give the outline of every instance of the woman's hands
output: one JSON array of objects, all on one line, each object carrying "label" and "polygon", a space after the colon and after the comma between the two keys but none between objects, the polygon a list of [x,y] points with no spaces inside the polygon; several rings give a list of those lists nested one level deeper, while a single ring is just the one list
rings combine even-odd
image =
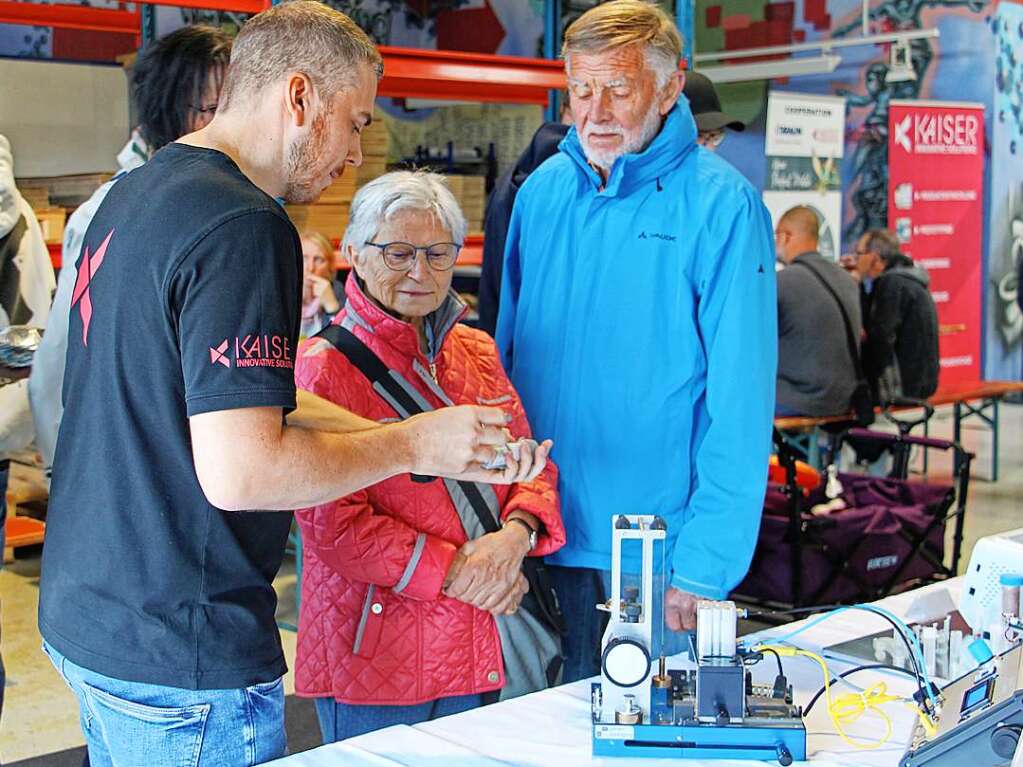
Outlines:
[{"label": "woman's hands", "polygon": [[[465,602],[496,616],[515,613],[529,585],[521,572],[522,560],[530,551],[529,533],[523,525],[513,524],[464,544],[459,551],[448,572],[443,591],[446,596]],[[531,515],[516,512],[516,516],[535,530],[540,523]]]}]

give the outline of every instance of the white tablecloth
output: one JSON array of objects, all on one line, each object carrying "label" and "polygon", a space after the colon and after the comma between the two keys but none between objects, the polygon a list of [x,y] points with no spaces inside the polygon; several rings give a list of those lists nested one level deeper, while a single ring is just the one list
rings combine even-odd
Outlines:
[{"label": "white tablecloth", "polygon": [[[507,765],[546,767],[579,767],[586,765],[664,767],[665,759],[593,758],[591,754],[590,680],[583,681],[414,726],[396,726],[272,762],[276,767],[398,767],[449,767]],[[895,766],[904,752],[914,721],[914,714],[901,703],[889,703],[883,708],[895,724],[892,740],[877,750],[855,750],[837,736],[821,699],[806,718],[808,760],[815,765]],[[802,647],[818,652],[822,647],[889,627],[885,620],[862,611],[848,611],[828,619],[792,641]],[[805,705],[823,683],[820,667],[807,658],[784,658],[785,671],[794,689],[794,702]],[[946,589],[957,604],[960,578],[883,600],[878,604],[903,617],[915,597],[925,592]],[[886,682],[890,693],[909,696],[916,688],[909,676],[868,670],[853,678],[859,685],[869,685],[880,679]],[[869,712],[847,731],[853,736],[874,740],[883,734],[883,723]],[[771,684],[777,671],[772,657],[753,668],[754,683]],[[723,760],[687,760],[687,764],[714,767],[750,764]],[[763,639],[791,631],[798,623],[758,634]],[[834,674],[851,667],[839,661],[828,661]],[[850,691],[841,683],[834,688],[835,695]],[[668,663],[671,669],[689,665],[680,660]]]}]

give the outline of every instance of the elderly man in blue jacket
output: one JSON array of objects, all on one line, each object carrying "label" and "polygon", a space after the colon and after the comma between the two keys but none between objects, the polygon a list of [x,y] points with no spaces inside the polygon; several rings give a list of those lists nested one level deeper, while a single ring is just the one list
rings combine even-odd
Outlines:
[{"label": "elderly man in blue jacket", "polygon": [[[523,400],[534,430],[554,438],[568,544],[549,560],[570,630],[565,645],[565,681],[596,675],[602,624],[593,606],[608,594],[612,516],[620,513],[661,515],[669,526],[664,622],[674,632],[694,627],[697,600],[724,598],[746,573],[756,543],[767,477],[777,355],[775,274],[771,221],[755,189],[730,165],[696,143],[697,131],[687,100],[680,97],[685,76],[678,68],[683,42],[672,20],[651,2],[616,0],[592,8],[566,30],[564,50],[574,125],[555,154],[530,176],[517,196],[507,240],[497,338],[504,364]],[[626,557],[625,568],[639,573],[639,560]]]}]

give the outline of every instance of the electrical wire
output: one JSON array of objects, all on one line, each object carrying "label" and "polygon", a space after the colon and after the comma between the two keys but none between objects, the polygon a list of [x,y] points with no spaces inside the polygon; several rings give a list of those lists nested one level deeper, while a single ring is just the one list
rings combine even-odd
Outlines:
[{"label": "electrical wire", "polygon": [[[898,672],[914,678],[914,680],[918,677],[914,672],[901,667],[888,664],[877,663],[877,664],[864,665],[855,667],[847,670],[835,676],[830,683],[835,683],[840,679],[844,679],[849,676],[863,671],[881,669]],[[803,709],[804,716],[807,715],[825,691],[823,685],[812,697],[810,701]]]},{"label": "electrical wire", "polygon": [[[823,671],[824,685],[824,695],[829,716],[837,734],[849,745],[859,750],[872,750],[881,748],[891,738],[893,727],[891,719],[881,708],[884,703],[902,701],[902,697],[889,694],[884,682],[880,682],[861,692],[845,694],[833,700],[831,693],[831,673],[824,659],[818,654],[794,647],[758,645],[753,650],[760,652],[772,649],[780,655],[806,657],[817,663]],[[884,724],[884,734],[880,739],[867,742],[850,738],[845,728],[858,720],[869,711],[881,718]],[[930,722],[923,711],[914,707],[921,719],[929,725]]]},{"label": "electrical wire", "polygon": [[777,651],[772,648],[764,648],[759,652],[765,653],[769,653],[774,655],[777,665],[778,671],[778,675],[783,677],[785,676],[781,660],[781,656]]},{"label": "electrical wire", "polygon": [[[886,609],[873,605],[858,604],[840,606],[811,620],[792,631],[779,637],[771,637],[771,642],[785,642],[817,625],[825,620],[848,610],[860,610],[872,613],[884,619],[893,626],[896,635],[900,637],[908,650],[916,672],[918,691],[926,713],[931,716],[937,711],[938,703],[934,695],[934,687],[927,672],[918,638],[914,632],[899,618]],[[795,614],[809,610],[812,608],[799,608],[798,610],[778,611],[772,614]]]},{"label": "electrical wire", "polygon": [[[828,611],[826,615],[819,616],[820,621],[831,615],[850,609],[863,609],[875,613],[887,621],[893,627],[895,635],[901,639],[914,663],[914,667],[919,674],[922,670],[913,652],[913,649],[901,628],[909,629],[902,622],[873,605],[853,605],[829,604],[782,610],[756,612],[746,614],[750,619],[762,616],[777,615],[797,615],[801,614]],[[794,632],[790,633],[786,637],[795,636],[811,626],[807,625]],[[812,625],[816,625],[819,621],[812,621]]]}]

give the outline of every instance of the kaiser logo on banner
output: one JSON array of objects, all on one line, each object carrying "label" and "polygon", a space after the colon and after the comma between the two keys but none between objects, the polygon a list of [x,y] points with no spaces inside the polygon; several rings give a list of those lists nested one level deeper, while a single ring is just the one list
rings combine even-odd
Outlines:
[{"label": "kaiser logo on banner", "polygon": [[819,249],[823,256],[836,260],[840,254],[841,221],[840,161],[844,151],[845,99],[839,97],[771,91],[768,102],[766,147],[768,170],[763,200],[775,224],[786,211],[797,206],[807,206],[815,212],[820,220]]},{"label": "kaiser logo on banner", "polygon": [[983,105],[924,101],[893,101],[889,113],[889,226],[897,235],[904,253],[929,272],[931,292],[938,311],[942,383],[980,379],[981,307],[981,255],[984,118]]}]

